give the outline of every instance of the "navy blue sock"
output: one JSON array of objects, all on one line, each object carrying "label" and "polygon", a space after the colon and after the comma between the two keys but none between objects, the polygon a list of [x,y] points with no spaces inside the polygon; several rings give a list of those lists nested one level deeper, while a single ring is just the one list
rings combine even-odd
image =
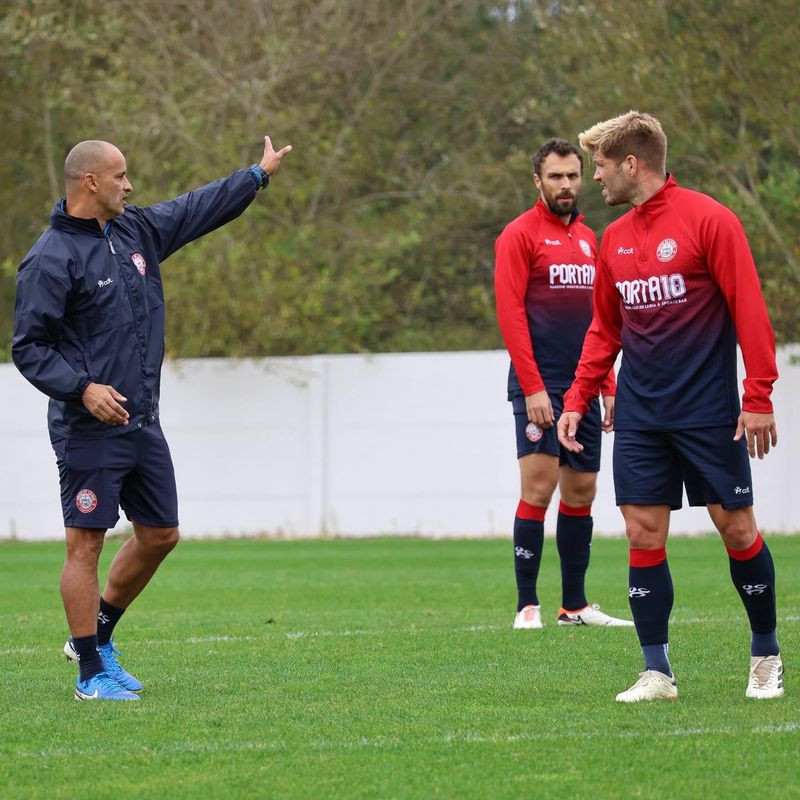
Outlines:
[{"label": "navy blue sock", "polygon": [[672,677],[672,674],[669,659],[669,646],[667,642],[663,644],[643,645],[642,648],[644,659],[644,666],[645,670],[655,670]]},{"label": "navy blue sock", "polygon": [[560,560],[562,580],[562,608],[567,611],[579,611],[588,605],[585,592],[585,575],[589,564],[591,543],[593,528],[593,520],[591,516],[591,506],[581,507],[570,507],[561,501],[557,520],[556,541]]},{"label": "navy blue sock", "polygon": [[78,658],[78,662],[80,673],[80,680],[84,681],[103,671],[103,667],[97,647],[97,635],[82,637],[73,637],[72,641]]},{"label": "navy blue sock", "polygon": [[731,578],[741,598],[748,616],[752,633],[751,655],[756,656],[778,655],[779,649],[776,632],[776,608],[774,564],[768,547],[759,533],[753,545],[741,552],[728,549]]},{"label": "navy blue sock", "polygon": [[544,539],[544,527],[543,522],[546,508],[533,506],[520,499],[514,522],[514,559],[518,598],[517,612],[528,605],[538,605],[537,584]]},{"label": "navy blue sock", "polygon": [[630,549],[629,582],[630,605],[637,633],[643,652],[646,670],[653,669],[668,675],[672,676],[668,655],[668,625],[674,599],[673,586],[664,547],[656,550]]},{"label": "navy blue sock", "polygon": [[101,595],[99,602],[98,625],[98,646],[106,645],[111,639],[113,632],[115,626],[125,611],[124,609],[113,606],[107,603]]}]

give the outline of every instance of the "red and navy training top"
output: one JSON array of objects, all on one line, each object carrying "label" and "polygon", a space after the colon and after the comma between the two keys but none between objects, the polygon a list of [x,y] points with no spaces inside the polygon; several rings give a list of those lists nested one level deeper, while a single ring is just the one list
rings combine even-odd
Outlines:
[{"label": "red and navy training top", "polygon": [[[511,359],[508,383],[508,396],[530,395],[541,390],[564,392],[572,383],[585,335],[592,318],[592,290],[595,278],[596,236],[583,222],[583,216],[575,213],[567,225],[545,205],[541,197],[532,208],[509,223],[496,241],[495,288],[498,322]],[[600,389],[605,397],[615,394],[613,362],[605,371]]]},{"label": "red and navy training top", "polygon": [[736,350],[737,334],[746,370],[742,407],[749,412],[772,413],[771,390],[777,375],[774,335],[744,230],[733,212],[707,195],[680,187],[670,176],[655,196],[611,224],[603,235],[594,293],[594,313],[573,384],[565,397],[565,410],[586,413],[587,404],[621,348],[623,354],[615,410],[616,430],[667,430],[728,425],[737,421],[739,410]]}]

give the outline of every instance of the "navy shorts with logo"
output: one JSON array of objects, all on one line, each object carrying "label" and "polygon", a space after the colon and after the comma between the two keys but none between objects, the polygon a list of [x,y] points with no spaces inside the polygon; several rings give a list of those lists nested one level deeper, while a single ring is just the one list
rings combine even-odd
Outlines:
[{"label": "navy shorts with logo", "polygon": [[[575,438],[585,447],[581,453],[572,453],[563,448],[558,441],[555,424],[551,429],[542,429],[528,421],[524,395],[513,395],[511,399],[515,420],[518,458],[535,453],[542,453],[559,457],[559,463],[581,472],[599,472],[601,453],[602,419],[599,399],[595,399],[590,405],[588,412],[582,419]],[[548,392],[556,423],[563,412],[563,392]]]},{"label": "navy shorts with logo", "polygon": [[52,443],[56,454],[60,480],[64,526],[105,529],[114,527],[119,519],[119,507],[123,509],[129,520],[155,527],[174,527],[178,526],[177,492],[173,465],[168,445],[157,420],[133,432],[101,439],[55,439]]},{"label": "navy shorts with logo", "polygon": [[673,509],[681,508],[684,485],[690,506],[720,504],[726,510],[748,507],[753,504],[751,472],[745,437],[734,443],[735,425],[728,426],[659,432],[622,430],[615,433],[613,467],[617,505],[668,505]]}]

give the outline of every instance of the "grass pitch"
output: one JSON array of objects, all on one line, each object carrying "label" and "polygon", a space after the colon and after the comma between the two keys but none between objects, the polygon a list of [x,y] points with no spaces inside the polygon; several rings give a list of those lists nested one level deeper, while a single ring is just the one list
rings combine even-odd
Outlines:
[{"label": "grass pitch", "polygon": [[[633,681],[642,664],[633,629],[572,629],[554,625],[561,594],[555,543],[548,539],[539,588],[547,627],[541,631],[511,631],[515,600],[511,546],[508,541],[233,541],[182,542],[117,628],[123,664],[146,684],[139,703],[76,703],[72,698],[75,670],[60,654],[67,631],[57,589],[63,545],[0,543],[0,617],[3,633],[0,696],[0,798],[468,798],[799,798],[800,686],[794,679],[800,651],[800,537],[769,538],[778,571],[779,633],[787,669],[787,696],[777,701],[751,701],[744,697],[749,657],[747,624],[718,538],[672,539],[668,547],[676,595],[671,630],[673,663],[680,693],[677,703],[615,704],[614,695]],[[589,597],[613,614],[627,616],[627,546],[623,540],[596,540],[588,581]],[[119,544],[111,541],[103,555],[104,568]]]}]

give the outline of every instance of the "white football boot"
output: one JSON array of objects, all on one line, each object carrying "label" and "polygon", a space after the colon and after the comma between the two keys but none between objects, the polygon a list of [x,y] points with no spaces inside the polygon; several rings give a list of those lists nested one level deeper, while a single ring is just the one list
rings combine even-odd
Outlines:
[{"label": "white football boot", "polygon": [[665,674],[655,670],[647,670],[641,673],[637,681],[626,691],[617,694],[616,701],[630,703],[635,702],[657,700],[676,700],[678,694],[675,680]]},{"label": "white football boot", "polygon": [[513,629],[540,629],[544,627],[542,623],[540,605],[527,605],[516,614],[513,625]]},{"label": "white football boot", "polygon": [[601,611],[599,604],[591,604],[582,609],[571,612],[562,608],[559,613],[557,624],[561,626],[570,626],[581,625],[607,627],[634,627],[634,621],[613,617]]},{"label": "white football boot", "polygon": [[781,697],[784,693],[783,682],[783,667],[780,655],[773,655],[769,656],[751,656],[749,679],[745,697],[759,699],[769,699]]}]

